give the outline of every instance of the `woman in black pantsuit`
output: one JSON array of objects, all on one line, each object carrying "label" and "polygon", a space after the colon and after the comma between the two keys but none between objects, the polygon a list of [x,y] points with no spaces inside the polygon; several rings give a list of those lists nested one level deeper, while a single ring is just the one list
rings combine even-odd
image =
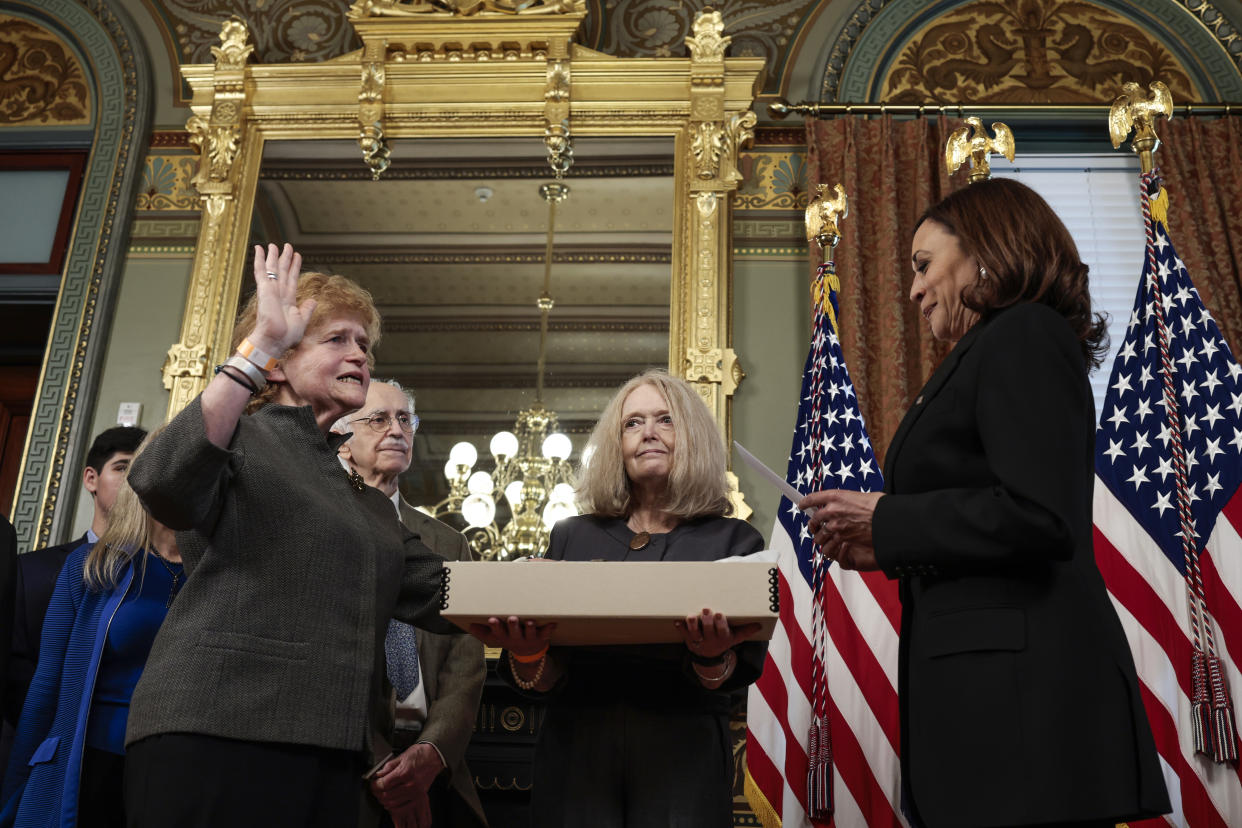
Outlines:
[{"label": "woman in black pantsuit", "polygon": [[899,665],[903,787],[913,824],[932,826],[1104,825],[1166,813],[1170,810],[1129,647],[1092,555],[1094,409],[1086,372],[1103,354],[1104,320],[1092,314],[1086,269],[1066,228],[1040,196],[1012,179],[993,179],[959,190],[928,211],[917,225],[912,244],[913,282],[910,295],[938,339],[957,343],[907,412],[886,454],[885,493],[816,492],[797,505],[818,508],[808,527],[825,554],[846,569],[879,569],[900,581],[902,612]]},{"label": "woman in black pantsuit", "polygon": [[[534,620],[493,618],[472,630],[487,643],[507,649],[500,668],[512,685],[547,698],[547,707],[536,747],[531,808],[532,825],[541,828],[724,828],[732,824],[733,761],[728,723],[736,692],[759,677],[766,649],[762,643],[742,642],[756,626],[731,627],[725,615],[707,609],[678,622],[683,644],[592,647],[548,647],[552,625],[537,626]],[[609,403],[592,435],[577,492],[585,514],[559,522],[553,530],[547,558],[560,560],[659,561],[706,561],[756,552],[764,546],[762,536],[747,523],[730,517],[724,445],[711,413],[689,384],[662,371],[649,371],[630,380]]]}]

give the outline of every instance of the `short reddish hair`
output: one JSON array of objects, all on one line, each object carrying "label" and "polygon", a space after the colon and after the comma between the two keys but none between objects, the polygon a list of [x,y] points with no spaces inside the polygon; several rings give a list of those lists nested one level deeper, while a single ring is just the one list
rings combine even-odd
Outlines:
[{"label": "short reddish hair", "polygon": [[[327,321],[343,316],[354,316],[363,326],[370,340],[371,347],[367,352],[368,365],[374,366],[374,348],[381,336],[381,318],[370,293],[355,282],[341,275],[330,275],[314,271],[306,271],[300,274],[295,301],[299,304],[313,298],[317,303],[307,327],[308,332]],[[234,351],[254,329],[257,319],[257,292],[249,298],[238,317],[234,327],[232,346]],[[276,387],[269,383],[251,401],[246,410],[252,411],[269,402],[276,392]],[[289,352],[277,357],[283,360]]]}]

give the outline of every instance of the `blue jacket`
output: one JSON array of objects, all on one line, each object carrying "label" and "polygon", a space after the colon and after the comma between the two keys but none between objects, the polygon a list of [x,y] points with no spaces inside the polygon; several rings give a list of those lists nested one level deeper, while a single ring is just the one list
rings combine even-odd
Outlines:
[{"label": "blue jacket", "polygon": [[0,797],[5,806],[0,815],[0,826],[73,826],[77,823],[80,777],[90,704],[109,625],[133,580],[133,565],[126,562],[112,591],[94,592],[86,587],[82,573],[91,544],[84,544],[70,554],[58,578],[45,619],[38,664],[22,711]]}]

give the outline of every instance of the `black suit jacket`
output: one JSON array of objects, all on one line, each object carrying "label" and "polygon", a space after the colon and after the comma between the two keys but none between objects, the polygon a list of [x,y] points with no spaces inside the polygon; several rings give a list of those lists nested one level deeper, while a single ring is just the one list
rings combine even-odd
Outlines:
[{"label": "black suit jacket", "polygon": [[87,542],[86,534],[67,543],[36,550],[17,556],[15,568],[15,582],[13,611],[0,616],[12,619],[11,642],[11,653],[5,673],[4,706],[4,718],[12,727],[16,727],[27,692],[37,664],[44,618],[61,568],[71,552]]},{"label": "black suit jacket", "polygon": [[902,422],[887,453],[885,495],[872,518],[877,560],[889,577],[901,577],[902,621],[899,680],[903,784],[916,816],[927,826],[1003,826],[1079,820],[1127,820],[1170,811],[1129,647],[1094,560],[1092,518],[1094,408],[1079,342],[1063,317],[1043,304],[1020,304],[974,325],[937,369]]}]

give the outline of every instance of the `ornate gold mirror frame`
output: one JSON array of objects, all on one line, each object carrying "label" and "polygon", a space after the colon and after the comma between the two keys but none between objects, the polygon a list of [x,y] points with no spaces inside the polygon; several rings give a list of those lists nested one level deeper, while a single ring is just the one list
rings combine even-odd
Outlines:
[{"label": "ornate gold mirror frame", "polygon": [[731,197],[741,178],[736,166],[739,146],[750,139],[756,118],[750,107],[762,83],[762,59],[723,57],[727,43],[719,13],[704,11],[696,19],[688,58],[613,58],[571,42],[586,13],[582,0],[447,2],[443,0],[358,0],[348,14],[364,44],[362,50],[322,63],[250,65],[247,26],[235,18],[224,23],[215,63],[181,67],[193,94],[187,129],[203,155],[194,181],[201,199],[202,221],[179,341],[170,347],[163,372],[171,416],[203,389],[211,376],[210,366],[226,357],[242,280],[249,271],[248,236],[266,140],[357,139],[362,157],[377,179],[387,167],[389,138],[528,136],[545,140],[551,157],[572,136],[672,136],[675,193],[670,309],[669,369],[694,383],[729,439],[731,398],[744,373],[731,346]]}]

